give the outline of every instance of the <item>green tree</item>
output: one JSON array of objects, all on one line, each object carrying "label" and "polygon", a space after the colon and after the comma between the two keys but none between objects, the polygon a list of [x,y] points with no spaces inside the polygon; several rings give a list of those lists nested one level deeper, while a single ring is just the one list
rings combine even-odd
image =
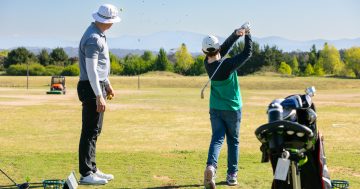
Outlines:
[{"label": "green tree", "polygon": [[8,55],[9,51],[5,50],[4,51],[0,51],[0,71],[3,71],[4,69],[4,65],[5,59]]},{"label": "green tree", "polygon": [[316,64],[315,62],[314,69],[314,75],[319,76],[324,76],[325,74],[325,72],[322,66],[323,65],[319,63],[319,60]]},{"label": "green tree", "polygon": [[171,71],[173,70],[172,65],[169,61],[167,57],[166,51],[162,48],[159,50],[159,54],[158,54],[156,59],[155,62],[154,66],[154,70],[161,71]]},{"label": "green tree", "polygon": [[51,60],[51,64],[64,66],[64,67],[68,65],[69,64],[68,61],[68,56],[64,50],[65,49],[58,47],[60,48],[57,48],[53,49],[51,53],[50,54]]},{"label": "green tree", "polygon": [[317,53],[316,47],[314,44],[310,50],[309,55],[309,61],[308,61],[312,66],[316,64],[315,63],[317,62],[317,57],[318,51]]},{"label": "green tree", "polygon": [[155,58],[155,57],[151,51],[146,50],[141,57],[144,60],[147,67],[147,71],[154,70]]},{"label": "green tree", "polygon": [[288,65],[291,67],[293,75],[298,75],[299,73],[299,64],[296,56],[293,56],[293,57],[292,61],[289,62],[292,62]]},{"label": "green tree", "polygon": [[155,58],[152,52],[147,50],[145,51],[144,51],[143,55],[140,57],[145,61],[151,61],[155,59]]},{"label": "green tree", "polygon": [[263,58],[263,65],[266,66],[272,67],[274,72],[275,71],[278,70],[279,66],[280,66],[279,63],[284,62],[284,56],[283,52],[276,47],[277,46],[270,47],[267,45],[266,44],[262,53]]},{"label": "green tree", "polygon": [[351,69],[354,73],[356,77],[356,78],[360,78],[360,47],[353,47],[345,51],[344,54],[344,60],[346,64],[347,68]]},{"label": "green tree", "polygon": [[68,60],[68,64],[71,65],[80,63],[79,62],[79,58],[77,57],[70,57]]},{"label": "green tree", "polygon": [[138,55],[134,55],[130,54],[124,58],[124,68],[123,73],[126,75],[136,75],[144,73],[150,70],[150,66]]},{"label": "green tree", "polygon": [[344,68],[344,64],[345,63],[341,62],[340,55],[339,51],[333,46],[326,43],[325,42],[323,50],[320,51],[318,62],[323,68],[326,74],[334,74],[336,75],[340,73],[340,71]]},{"label": "green tree", "polygon": [[278,72],[284,75],[291,75],[292,73],[291,67],[287,64],[285,63],[287,62],[281,62],[279,67]]},{"label": "green tree", "polygon": [[0,51],[0,57],[7,57],[9,52],[8,50],[4,50]]},{"label": "green tree", "polygon": [[40,64],[44,66],[48,66],[50,63],[50,58],[49,54],[46,49],[42,49],[40,53],[38,54],[40,55],[37,55],[38,60]]},{"label": "green tree", "polygon": [[[253,42],[252,51],[252,55],[251,57],[246,63],[242,65],[240,69],[237,70],[239,75],[244,75],[251,74],[260,70],[264,65],[264,60],[262,54],[262,50],[261,52],[260,46],[257,42]],[[230,51],[229,53],[230,57],[234,57],[235,55],[240,54],[243,50],[245,45],[243,41],[239,41],[241,42],[236,43]]]},{"label": "green tree", "polygon": [[309,63],[308,63],[304,72],[305,77],[306,76],[309,76],[314,75],[314,70],[313,66]]},{"label": "green tree", "polygon": [[7,57],[6,59],[5,57],[4,67],[7,68],[11,65],[18,64],[24,64],[30,62],[36,61],[36,56],[25,48],[24,47],[21,47],[14,49],[10,51]]},{"label": "green tree", "polygon": [[205,66],[204,67],[204,62],[205,56],[204,55],[200,55],[198,56],[197,56],[194,63],[188,71],[189,72],[185,75],[200,75],[206,73]]},{"label": "green tree", "polygon": [[110,68],[111,66],[110,70],[111,74],[118,75],[122,74],[123,70],[124,70],[124,66],[121,64],[120,63],[120,59],[115,55],[111,53],[110,54]]},{"label": "green tree", "polygon": [[182,74],[186,74],[186,73],[191,67],[194,63],[194,60],[191,54],[189,53],[185,44],[182,44],[180,48],[176,51],[175,55],[175,59],[176,61],[174,67],[175,72]]}]

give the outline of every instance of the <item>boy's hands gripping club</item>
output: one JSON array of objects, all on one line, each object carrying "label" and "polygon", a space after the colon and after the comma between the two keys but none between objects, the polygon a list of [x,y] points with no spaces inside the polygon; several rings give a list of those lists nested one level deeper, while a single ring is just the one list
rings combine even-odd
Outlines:
[{"label": "boy's hands gripping club", "polygon": [[241,37],[245,35],[245,34],[249,34],[250,32],[251,27],[250,29],[250,24],[249,22],[245,22],[240,28],[236,30],[236,35],[240,36]]}]

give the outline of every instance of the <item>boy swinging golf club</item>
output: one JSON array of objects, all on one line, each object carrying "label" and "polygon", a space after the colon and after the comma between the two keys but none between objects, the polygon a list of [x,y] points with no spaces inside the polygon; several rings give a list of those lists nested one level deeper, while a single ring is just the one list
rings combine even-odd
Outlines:
[{"label": "boy swinging golf club", "polygon": [[[252,41],[250,33],[250,24],[247,22],[232,33],[221,46],[218,39],[214,36],[210,35],[204,38],[202,45],[202,49],[206,56],[204,63],[206,70],[211,81],[210,104],[210,116],[212,131],[211,141],[208,154],[207,165],[204,174],[204,185],[206,189],[215,189],[215,181],[218,159],[221,147],[226,135],[228,147],[227,167],[228,167],[226,180],[227,184],[232,186],[237,185],[237,180],[239,145],[239,133],[240,127],[242,102],[239,84],[237,74],[237,70],[250,58],[252,50]],[[231,58],[224,57],[232,46],[241,36],[245,36],[245,46],[243,52],[240,53]],[[208,84],[207,82],[202,91],[202,97],[203,95],[203,91]]]}]

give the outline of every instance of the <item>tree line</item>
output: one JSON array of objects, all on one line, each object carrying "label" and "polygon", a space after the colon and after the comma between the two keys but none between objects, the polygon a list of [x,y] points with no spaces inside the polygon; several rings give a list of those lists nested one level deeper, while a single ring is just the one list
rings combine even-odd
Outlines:
[{"label": "tree line", "polygon": [[[332,45],[325,43],[322,50],[317,50],[314,44],[307,52],[295,51],[297,52],[284,52],[275,46],[271,46],[266,45],[262,47],[254,41],[253,47],[252,56],[245,65],[238,70],[239,75],[245,75],[252,74],[256,72],[275,72],[289,76],[322,76],[326,75],[342,77],[353,77],[360,78],[360,47],[353,47],[349,49],[342,50],[338,50]],[[183,75],[190,75],[195,76],[207,73],[203,63],[206,56],[202,55],[194,56],[188,50],[185,44],[181,44],[179,48],[175,52],[167,53],[162,47],[156,55],[150,51],[146,51],[141,55],[129,54],[122,58],[110,53],[111,75],[136,75],[145,73],[151,71],[168,71],[177,73]],[[74,76],[79,74],[78,61],[78,57],[68,57],[63,48],[55,48],[50,53],[44,49],[36,55],[23,47],[19,47],[10,51],[0,51],[0,70],[4,71],[9,75],[25,75],[28,68],[31,75],[67,75]],[[241,52],[244,48],[244,42],[237,42],[229,52],[228,56],[232,57]]]}]

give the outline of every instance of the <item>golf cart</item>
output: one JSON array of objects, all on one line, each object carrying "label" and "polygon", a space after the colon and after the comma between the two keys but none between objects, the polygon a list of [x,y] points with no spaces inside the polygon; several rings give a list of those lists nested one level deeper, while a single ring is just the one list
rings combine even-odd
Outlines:
[{"label": "golf cart", "polygon": [[66,92],[65,77],[66,76],[52,76],[51,80],[50,91],[47,91],[47,94],[64,94],[65,96]]}]

